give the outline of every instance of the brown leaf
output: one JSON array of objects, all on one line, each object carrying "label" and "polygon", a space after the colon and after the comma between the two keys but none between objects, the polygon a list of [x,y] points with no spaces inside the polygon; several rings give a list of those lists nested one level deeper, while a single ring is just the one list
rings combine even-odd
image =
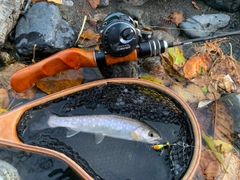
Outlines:
[{"label": "brown leaf", "polygon": [[206,179],[212,179],[212,180],[219,176],[219,175],[221,172],[221,165],[217,160],[213,153],[210,150],[206,149],[201,152],[200,167],[201,173],[206,176]]},{"label": "brown leaf", "polygon": [[236,154],[230,152],[230,153],[225,154],[224,157],[224,165],[229,173],[225,173],[223,170],[222,172],[216,180],[239,180],[240,176],[240,160],[236,155]]},{"label": "brown leaf", "polygon": [[197,76],[198,75],[203,74],[207,72],[211,66],[212,65],[212,61],[209,56],[205,53],[203,53],[196,56],[191,57],[185,64],[183,69],[184,75],[186,78],[191,79]]},{"label": "brown leaf", "polygon": [[170,86],[168,85],[172,84],[172,80],[171,79],[166,72],[164,68],[161,64],[157,64],[156,67],[149,72],[149,75],[155,77],[155,78],[159,78],[165,86]]},{"label": "brown leaf", "polygon": [[190,106],[194,113],[197,119],[201,130],[205,131],[206,132],[213,129],[209,129],[212,127],[212,123],[213,113],[211,109],[211,105],[209,104],[207,105],[203,108],[197,108],[196,102],[195,104],[190,104]]},{"label": "brown leaf", "polygon": [[0,72],[0,86],[3,87],[8,90],[11,89],[10,84],[10,78],[13,74],[14,73],[18,70],[26,66],[24,64],[14,63],[16,64],[12,64]]},{"label": "brown leaf", "polygon": [[100,37],[100,35],[95,33],[93,30],[89,29],[85,31],[81,34],[81,36],[80,37],[84,39],[86,39],[90,40],[94,39],[98,40]]},{"label": "brown leaf", "polygon": [[98,6],[100,2],[100,0],[88,0],[88,2],[93,9],[96,9]]},{"label": "brown leaf", "polygon": [[9,98],[8,93],[5,89],[1,88],[0,91],[0,108],[7,109],[7,108],[9,104]]},{"label": "brown leaf", "polygon": [[39,89],[35,86],[23,92],[19,93],[16,92],[12,90],[11,93],[14,98],[21,99],[32,99],[35,95],[38,90]]},{"label": "brown leaf", "polygon": [[38,82],[36,83],[37,87],[48,94],[51,94],[68,88],[81,84],[83,78],[82,69],[78,69],[80,70],[70,70],[58,73],[53,77],[47,77],[42,79]]},{"label": "brown leaf", "polygon": [[178,12],[174,12],[167,18],[165,18],[165,20],[169,20],[176,24],[178,26],[184,19],[183,15],[181,14],[183,13]]},{"label": "brown leaf", "polygon": [[186,102],[191,103],[193,103],[201,101],[205,99],[206,99],[206,97],[205,95],[199,86],[196,85],[191,83],[192,84],[188,84],[185,88],[181,83],[176,83],[172,85],[171,84],[170,88],[183,98]]},{"label": "brown leaf", "polygon": [[196,2],[194,1],[192,1],[192,4],[194,7],[195,8],[198,10],[200,10],[200,9]]},{"label": "brown leaf", "polygon": [[220,101],[218,101],[213,104],[214,116],[216,117],[214,118],[216,122],[215,121],[216,126],[214,128],[214,139],[222,140],[223,141],[230,144],[233,142],[233,138],[232,135],[234,132],[232,127],[233,125],[233,120],[230,114],[230,112],[224,103]]}]

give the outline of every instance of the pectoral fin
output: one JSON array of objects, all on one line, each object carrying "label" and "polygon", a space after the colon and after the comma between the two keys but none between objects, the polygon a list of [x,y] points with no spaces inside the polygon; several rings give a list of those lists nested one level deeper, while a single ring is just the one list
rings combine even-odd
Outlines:
[{"label": "pectoral fin", "polygon": [[104,135],[100,133],[96,134],[95,135],[95,143],[97,144],[101,143],[104,138]]},{"label": "pectoral fin", "polygon": [[68,129],[66,137],[69,138],[75,135],[81,131],[76,131],[72,129]]},{"label": "pectoral fin", "polygon": [[138,135],[134,130],[131,134],[132,138],[137,141],[139,140],[139,136]]}]

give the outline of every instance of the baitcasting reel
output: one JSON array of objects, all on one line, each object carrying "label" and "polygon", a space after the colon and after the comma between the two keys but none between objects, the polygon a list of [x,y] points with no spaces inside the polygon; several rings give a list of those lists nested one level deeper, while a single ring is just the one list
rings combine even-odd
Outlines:
[{"label": "baitcasting reel", "polygon": [[[143,41],[144,40],[148,40],[152,38],[152,32],[142,32],[138,29],[137,28],[137,22],[135,21],[129,16],[125,14],[120,12],[116,12],[116,13],[109,14],[103,21],[102,23],[97,25],[97,30],[101,35],[101,37],[102,45],[105,51],[109,54],[116,57],[122,57],[128,55],[134,51]],[[155,49],[157,48],[156,46]]]},{"label": "baitcasting reel", "polygon": [[140,30],[136,28],[136,22],[130,17],[123,13],[119,12],[115,13],[113,13],[109,15],[104,19],[102,23],[97,25],[97,30],[101,35],[101,37],[102,45],[105,51],[113,56],[120,57],[126,56],[136,49],[136,47],[141,39],[141,34]]}]

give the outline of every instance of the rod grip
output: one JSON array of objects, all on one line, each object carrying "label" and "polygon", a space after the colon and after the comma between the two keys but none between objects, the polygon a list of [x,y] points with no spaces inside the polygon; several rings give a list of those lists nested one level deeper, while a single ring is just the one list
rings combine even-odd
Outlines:
[{"label": "rod grip", "polygon": [[39,62],[23,68],[19,70],[12,75],[10,79],[10,84],[13,89],[17,92],[22,92],[30,88],[37,82],[41,79],[45,77],[52,76],[58,73],[59,72],[70,69],[77,69],[81,67],[97,67],[96,62],[94,56],[94,51],[90,51],[84,50],[77,48],[71,48],[59,52],[47,58],[46,58]]}]

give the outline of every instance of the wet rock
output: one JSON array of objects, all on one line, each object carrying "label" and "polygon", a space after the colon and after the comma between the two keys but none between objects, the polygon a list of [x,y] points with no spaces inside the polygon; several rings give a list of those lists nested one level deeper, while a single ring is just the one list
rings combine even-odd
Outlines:
[{"label": "wet rock", "polygon": [[7,36],[12,29],[15,25],[17,20],[18,20],[24,0],[0,0],[0,25],[0,49],[1,49],[6,40]]},{"label": "wet rock", "polygon": [[101,72],[104,78],[115,78],[126,77],[130,77],[137,78],[139,75],[138,66],[137,61],[131,61],[129,62],[125,62],[112,65],[101,68],[100,67],[100,72]]},{"label": "wet rock", "polygon": [[230,0],[226,1],[220,0],[201,0],[204,2],[208,5],[215,9],[219,10],[223,10],[229,12],[236,12],[240,10],[240,1],[238,0]]},{"label": "wet rock", "polygon": [[123,0],[125,3],[133,6],[138,6],[142,5],[148,1],[149,0]]},{"label": "wet rock", "polygon": [[100,7],[107,7],[109,4],[109,0],[101,0],[98,6],[98,7],[102,8]]},{"label": "wet rock", "polygon": [[197,15],[187,19],[181,23],[180,24],[179,26],[182,30],[183,28],[184,33],[190,37],[194,38],[197,37],[202,37],[207,36],[214,32],[215,32],[219,29],[226,27],[229,24],[230,18],[228,15],[222,14],[204,14],[200,15]]},{"label": "wet rock", "polygon": [[145,13],[143,8],[139,7],[128,6],[127,7],[125,3],[119,3],[116,9],[121,12],[128,14],[130,16],[135,20],[139,21],[140,24],[144,23],[142,21],[142,20]]},{"label": "wet rock", "polygon": [[53,4],[44,2],[40,2],[34,4],[24,15],[18,22],[16,27],[15,38],[15,42],[17,50],[21,55],[27,56],[32,54],[34,45],[36,44],[36,53],[51,54],[64,49],[72,47],[76,39],[77,35],[66,21],[62,19],[58,7]]}]

